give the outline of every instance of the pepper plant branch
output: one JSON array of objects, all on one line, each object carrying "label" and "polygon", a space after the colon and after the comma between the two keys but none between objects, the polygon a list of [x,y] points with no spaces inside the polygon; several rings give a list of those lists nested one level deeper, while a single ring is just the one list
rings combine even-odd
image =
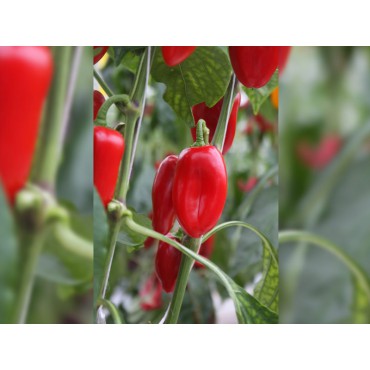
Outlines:
[{"label": "pepper plant branch", "polygon": [[359,284],[362,288],[366,294],[369,303],[370,305],[370,282],[366,274],[362,269],[355,261],[336,245],[330,241],[326,239],[311,233],[303,231],[291,230],[287,231],[283,231],[279,233],[279,243],[296,242],[306,242],[323,249],[327,251],[336,257],[344,263],[348,268],[357,280]]},{"label": "pepper plant branch", "polygon": [[[194,262],[193,259],[183,254],[182,257],[179,271],[174,291],[166,318],[164,322],[166,324],[173,324],[177,323],[184,297],[190,273]],[[184,239],[184,244],[192,251],[198,253],[201,243],[201,238],[197,239],[186,236]]]},{"label": "pepper plant branch", "polygon": [[60,142],[60,138],[62,130],[64,108],[69,78],[68,77],[70,69],[70,62],[72,51],[72,47],[53,47],[54,74],[51,88],[47,102],[45,112],[43,119],[37,151],[31,178],[32,182],[48,190],[53,193],[55,188],[56,174],[59,164],[61,151]]},{"label": "pepper plant branch", "polygon": [[237,86],[235,74],[233,73],[230,80],[223,102],[222,107],[218,121],[215,133],[212,142],[213,146],[214,145],[222,152],[226,135],[228,123],[232,108],[234,96],[235,96]]},{"label": "pepper plant branch", "polygon": [[44,233],[33,233],[29,235],[25,233],[21,240],[21,249],[27,252],[23,255],[24,259],[24,264],[21,268],[22,273],[17,298],[15,305],[14,316],[13,322],[16,323],[22,324],[26,323],[35,277],[35,273],[38,261],[38,258],[42,248],[44,239]]},{"label": "pepper plant branch", "polygon": [[120,313],[115,306],[111,301],[105,299],[99,298],[97,301],[98,307],[102,306],[106,308],[110,313],[112,317],[115,324],[120,324],[124,323],[124,321],[121,316]]},{"label": "pepper plant branch", "polygon": [[106,83],[103,79],[95,69],[94,67],[93,69],[93,73],[94,77],[98,82],[99,84],[107,95],[108,97],[112,97],[114,94],[113,92]]}]

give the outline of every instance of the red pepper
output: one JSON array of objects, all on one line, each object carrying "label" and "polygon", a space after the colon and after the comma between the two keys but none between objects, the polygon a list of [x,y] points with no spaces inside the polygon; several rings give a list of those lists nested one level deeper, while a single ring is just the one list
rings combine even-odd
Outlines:
[{"label": "red pepper", "polygon": [[93,64],[95,64],[104,56],[107,51],[109,47],[110,46],[95,46],[93,47],[94,53]]},{"label": "red pepper", "polygon": [[0,179],[10,203],[14,203],[16,193],[24,186],[29,176],[38,133],[42,109],[52,77],[53,63],[51,52],[48,47],[0,47],[0,110],[1,114],[0,135]]},{"label": "red pepper", "polygon": [[241,83],[248,88],[259,88],[263,86],[268,82],[278,66],[279,58],[279,47],[259,46],[229,46],[229,52],[230,60],[236,76]]},{"label": "red pepper", "polygon": [[[171,245],[161,241],[159,243],[155,261],[155,266],[157,275],[162,284],[163,289],[168,293],[172,292],[174,289],[178,274],[181,261],[182,253]],[[165,235],[173,240],[179,241],[171,234]]]},{"label": "red pepper", "polygon": [[163,58],[166,64],[171,67],[175,66],[181,63],[185,60],[195,51],[196,47],[194,46],[162,46],[162,52]]},{"label": "red pepper", "polygon": [[238,180],[237,185],[240,190],[244,192],[248,192],[252,190],[257,184],[258,182],[258,178],[253,176],[252,176],[245,182],[241,180]]},{"label": "red pepper", "polygon": [[94,184],[98,191],[104,205],[106,207],[113,197],[118,176],[119,168],[123,155],[125,146],[124,139],[120,133],[110,128],[99,126],[94,126]]},{"label": "red pepper", "polygon": [[158,309],[162,307],[162,286],[155,273],[153,273],[145,282],[141,288],[139,292],[140,300],[140,305],[143,310],[148,311],[154,310]]},{"label": "red pepper", "polygon": [[290,46],[281,46],[279,52],[279,74],[280,76],[283,72],[287,63],[291,48]]},{"label": "red pepper", "polygon": [[[200,119],[204,119],[206,123],[207,127],[210,131],[209,141],[212,141],[213,136],[216,130],[218,121],[221,111],[223,102],[223,98],[219,101],[211,108],[207,107],[205,103],[201,103],[196,105],[192,107],[193,114],[195,123],[197,123]],[[240,104],[241,96],[239,92],[235,98],[230,115],[229,119],[222,153],[226,154],[232,145],[235,136],[237,120],[238,111]],[[194,140],[196,140],[196,127],[191,129],[191,133]]]},{"label": "red pepper", "polygon": [[227,174],[224,160],[222,155],[216,147],[209,145],[188,148],[182,151],[178,159],[173,185],[173,202],[178,221],[187,234],[192,237],[197,238],[209,231],[215,226],[222,213],[226,199],[227,193]]},{"label": "red pepper", "polygon": [[[208,259],[210,258],[214,248],[214,245],[215,235],[213,235],[210,237],[203,243],[202,244],[199,251],[199,255],[200,255]],[[194,266],[197,268],[204,268],[204,265],[197,261],[196,260]]]},{"label": "red pepper", "polygon": [[93,106],[94,114],[93,116],[94,122],[96,118],[100,108],[103,104],[105,101],[103,94],[96,90],[94,90],[93,95]]},{"label": "red pepper", "polygon": [[176,217],[172,197],[172,189],[174,176],[178,157],[174,155],[170,155],[162,161],[158,169],[153,183],[152,192],[153,217],[152,219],[153,229],[162,234],[167,234],[171,229],[174,223]]}]

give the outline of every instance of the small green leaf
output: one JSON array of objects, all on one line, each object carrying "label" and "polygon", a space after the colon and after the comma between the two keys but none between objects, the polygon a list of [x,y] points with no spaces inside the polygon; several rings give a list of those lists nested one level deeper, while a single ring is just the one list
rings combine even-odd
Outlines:
[{"label": "small green leaf", "polygon": [[101,202],[101,200],[96,190],[94,190],[94,302],[96,302],[102,279],[103,275],[105,261],[107,253],[107,249],[108,231],[109,233],[107,216],[104,208]]},{"label": "small green leaf", "polygon": [[8,323],[12,312],[13,304],[15,300],[15,290],[18,267],[18,260],[19,258],[18,247],[15,235],[15,231],[12,217],[0,183],[0,323]]},{"label": "small green leaf", "polygon": [[194,53],[182,63],[174,67],[169,67],[164,63],[161,51],[158,49],[154,58],[152,69],[152,76],[157,82],[161,82],[165,84],[167,88],[163,99],[171,106],[178,116],[184,120],[186,124],[190,127],[194,125],[191,107],[201,102],[205,102],[207,106],[211,107],[217,103],[224,95],[230,79],[231,71],[231,67],[226,53],[219,47],[197,47]]},{"label": "small green leaf", "polygon": [[261,107],[266,100],[270,95],[274,89],[278,86],[279,79],[278,75],[278,71],[276,71],[273,75],[270,80],[266,85],[262,87],[257,89],[253,88],[247,88],[243,86],[243,88],[247,95],[252,106],[254,115],[257,115]]}]

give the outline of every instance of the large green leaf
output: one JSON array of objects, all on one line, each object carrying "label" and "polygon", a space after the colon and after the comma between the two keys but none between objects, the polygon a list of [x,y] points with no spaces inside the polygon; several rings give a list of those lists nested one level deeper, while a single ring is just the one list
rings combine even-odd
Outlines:
[{"label": "large green leaf", "polygon": [[15,291],[18,262],[19,259],[17,242],[15,236],[15,231],[12,217],[0,183],[0,323],[8,323],[12,312],[12,309],[15,298]]},{"label": "large green leaf", "polygon": [[224,94],[228,85],[231,73],[231,67],[226,53],[219,47],[197,47],[194,53],[182,63],[174,67],[169,67],[165,64],[160,50],[158,49],[155,56],[151,72],[154,79],[165,84],[167,88],[165,93],[164,98],[178,115],[190,126],[194,125],[191,107],[196,104],[203,102],[210,107],[217,103]]},{"label": "large green leaf", "polygon": [[257,89],[255,88],[247,88],[243,86],[243,88],[247,95],[252,106],[254,115],[257,115],[261,107],[266,100],[270,95],[272,92],[278,85],[279,80],[278,71],[276,71],[273,75],[270,80],[266,85],[262,87]]},{"label": "large green leaf", "polygon": [[96,302],[97,296],[100,288],[100,284],[102,280],[105,261],[107,253],[107,249],[108,231],[109,233],[107,216],[98,194],[95,189],[94,194],[94,302]]}]

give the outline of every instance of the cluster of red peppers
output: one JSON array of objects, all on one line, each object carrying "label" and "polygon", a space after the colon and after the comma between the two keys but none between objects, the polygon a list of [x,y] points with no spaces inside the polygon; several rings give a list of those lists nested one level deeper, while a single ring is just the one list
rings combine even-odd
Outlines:
[{"label": "cluster of red peppers", "polygon": [[2,115],[0,129],[0,180],[8,200],[13,205],[17,192],[25,186],[29,176],[38,134],[42,109],[51,82],[53,70],[53,62],[51,52],[48,47],[0,47],[0,111]]}]

